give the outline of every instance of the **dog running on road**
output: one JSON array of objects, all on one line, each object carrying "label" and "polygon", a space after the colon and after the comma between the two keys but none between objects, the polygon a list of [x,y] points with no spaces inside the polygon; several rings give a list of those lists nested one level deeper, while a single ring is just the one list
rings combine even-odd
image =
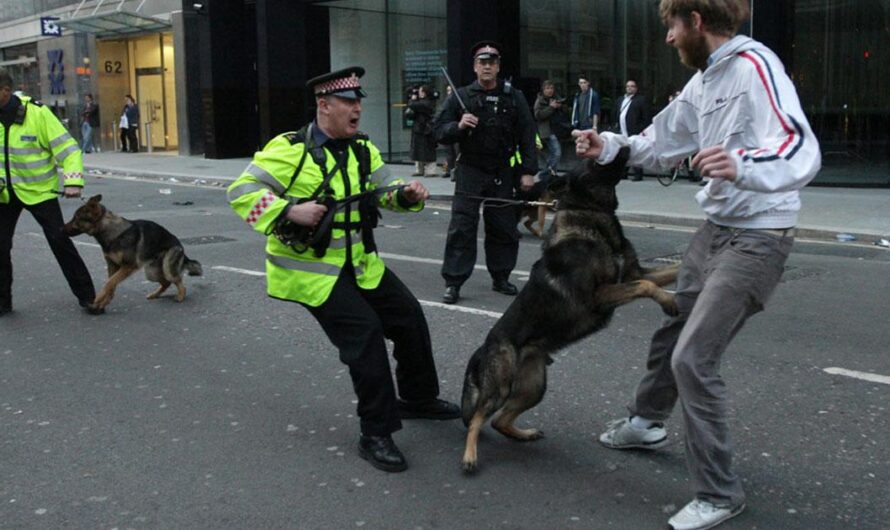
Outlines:
[{"label": "dog running on road", "polygon": [[467,366],[462,395],[462,417],[469,429],[462,466],[468,474],[477,470],[477,444],[480,431],[485,421],[497,412],[491,426],[507,437],[523,441],[538,440],[543,434],[535,429],[520,429],[513,425],[518,416],[540,402],[546,390],[546,366],[552,362],[551,354],[605,327],[617,307],[642,297],[653,298],[669,316],[678,313],[674,297],[660,287],[676,280],[678,265],[646,270],[640,266],[633,246],[624,236],[622,227],[615,213],[618,205],[615,187],[623,176],[628,153],[625,147],[613,163],[603,166],[592,161],[555,180],[549,188],[557,200],[557,213],[542,245],[542,257],[533,265],[529,281],[488,334],[484,344],[475,351]]},{"label": "dog running on road", "polygon": [[83,206],[76,210],[72,219],[64,225],[64,230],[70,237],[85,233],[94,237],[101,246],[108,267],[108,280],[98,294],[90,307],[94,309],[103,309],[112,301],[117,285],[144,266],[146,279],[160,284],[159,288],[148,295],[147,299],[157,299],[171,284],[176,286],[175,301],[182,302],[187,294],[182,279],[183,270],[191,276],[202,276],[202,268],[200,263],[187,257],[179,240],[167,230],[155,222],[144,220],[128,220],[113,213],[100,204],[102,195],[92,196]]}]

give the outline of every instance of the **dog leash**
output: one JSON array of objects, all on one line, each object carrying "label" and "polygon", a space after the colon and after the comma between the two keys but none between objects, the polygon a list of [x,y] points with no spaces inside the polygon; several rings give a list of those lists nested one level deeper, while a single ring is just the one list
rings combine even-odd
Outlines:
[{"label": "dog leash", "polygon": [[[51,190],[51,193],[55,194],[63,198],[76,198],[74,197],[69,197],[65,195],[64,191],[55,190]],[[78,198],[79,198],[82,202],[86,200],[83,195],[82,193]]]},{"label": "dog leash", "polygon": [[[556,207],[558,201],[554,200],[549,202],[499,198],[477,196],[460,192],[455,192],[455,194],[469,199],[480,200],[482,207],[500,208],[519,205],[522,206],[535,206]],[[490,203],[497,203],[495,204],[488,204]]]},{"label": "dog leash", "polygon": [[351,195],[343,199],[332,201],[336,204],[335,209],[338,210],[350,203],[356,202],[369,195],[382,195],[393,191],[397,191],[407,187],[407,184],[401,184],[397,185],[392,185],[365,191],[357,194]]}]

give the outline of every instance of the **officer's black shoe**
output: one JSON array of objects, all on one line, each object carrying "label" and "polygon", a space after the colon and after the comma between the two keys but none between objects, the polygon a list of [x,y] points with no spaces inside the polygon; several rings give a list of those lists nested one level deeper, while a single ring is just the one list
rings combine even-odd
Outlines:
[{"label": "officer's black shoe", "polygon": [[100,315],[105,313],[104,308],[94,306],[92,300],[82,299],[84,300],[79,300],[79,305],[84,308],[87,313],[91,315]]},{"label": "officer's black shoe", "polygon": [[416,419],[449,420],[456,419],[461,417],[461,411],[458,405],[444,400],[434,398],[430,400],[416,401],[410,401],[398,400],[397,405],[399,415],[401,419]]},{"label": "officer's black shoe", "polygon": [[400,451],[396,446],[391,436],[371,436],[361,435],[359,442],[359,456],[367,461],[374,467],[387,472],[400,472],[407,469],[407,464],[404,457]]},{"label": "officer's black shoe", "polygon": [[0,317],[1,317],[9,313],[11,313],[13,307],[4,305],[5,306],[0,306]]},{"label": "officer's black shoe", "polygon": [[447,304],[455,304],[459,299],[459,286],[447,286],[445,292],[443,296],[443,302]]},{"label": "officer's black shoe", "polygon": [[507,280],[505,278],[500,280],[494,280],[492,286],[492,290],[510,296],[515,296],[518,292],[518,288]]},{"label": "officer's black shoe", "polygon": [[634,182],[638,182],[643,180],[642,177],[638,176],[631,176],[629,179],[629,180]]}]

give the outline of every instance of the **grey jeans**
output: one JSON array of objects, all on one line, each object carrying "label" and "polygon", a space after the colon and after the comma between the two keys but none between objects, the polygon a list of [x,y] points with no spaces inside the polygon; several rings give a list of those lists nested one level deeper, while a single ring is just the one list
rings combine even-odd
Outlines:
[{"label": "grey jeans", "polygon": [[744,502],[745,496],[739,479],[732,470],[732,447],[728,429],[726,385],[720,375],[720,361],[726,347],[748,318],[762,309],[779,281],[793,242],[793,237],[765,231],[730,228],[707,222],[696,231],[683,259],[677,282],[678,316],[667,319],[653,337],[647,363],[647,372],[638,386],[635,401],[629,408],[632,414],[653,420],[664,420],[669,416],[678,398],[684,419],[687,463],[698,498],[720,505],[736,506]]}]

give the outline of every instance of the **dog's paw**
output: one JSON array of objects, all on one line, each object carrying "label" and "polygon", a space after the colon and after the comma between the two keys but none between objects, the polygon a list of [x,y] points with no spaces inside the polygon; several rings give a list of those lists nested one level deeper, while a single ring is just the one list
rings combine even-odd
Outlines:
[{"label": "dog's paw", "polygon": [[469,460],[462,460],[462,469],[464,473],[470,475],[475,474],[478,470],[478,462],[475,460],[467,461]]}]

